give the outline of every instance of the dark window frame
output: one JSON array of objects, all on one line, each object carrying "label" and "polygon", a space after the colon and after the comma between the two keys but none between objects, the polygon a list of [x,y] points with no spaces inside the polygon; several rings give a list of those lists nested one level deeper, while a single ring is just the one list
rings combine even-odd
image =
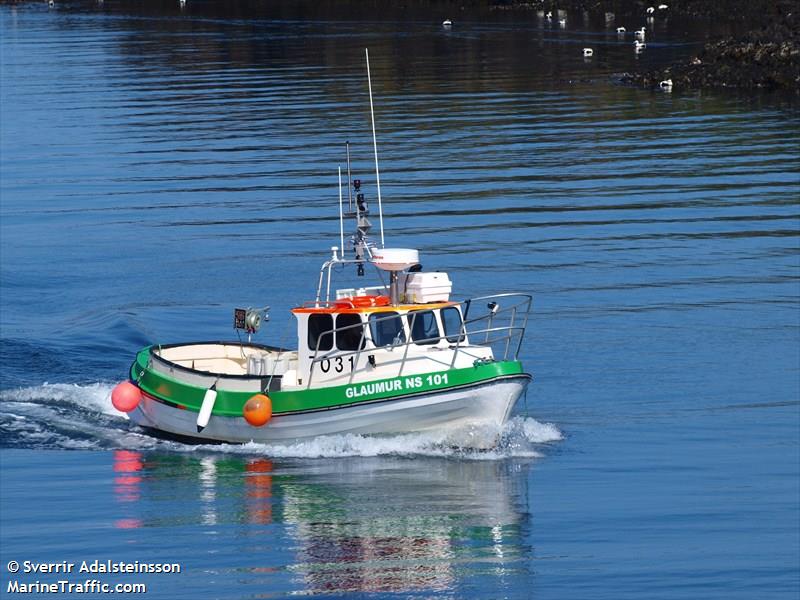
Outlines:
[{"label": "dark window frame", "polygon": [[[352,351],[363,350],[366,346],[366,338],[364,330],[364,324],[360,314],[356,313],[342,313],[336,315],[335,323],[336,331],[336,338],[335,342],[337,350],[348,351]],[[342,342],[344,340],[351,340],[354,342],[344,348]],[[340,325],[340,319],[349,320],[353,320],[353,322]],[[361,341],[356,341],[358,337]],[[355,326],[360,324],[360,327]]]},{"label": "dark window frame", "polygon": [[[407,340],[402,315],[395,311],[388,311],[386,312],[375,312],[370,314],[368,318],[372,342],[375,347],[384,347],[392,345],[398,334],[402,334],[400,343],[405,344]],[[386,343],[379,343],[384,341],[383,337],[376,336],[376,328],[382,327],[391,322],[397,322],[400,328],[396,329],[392,340]],[[380,320],[380,324],[375,322]]]},{"label": "dark window frame", "polygon": [[[417,345],[433,345],[438,344],[442,337],[438,322],[434,311],[427,309],[410,311],[406,314],[412,341]],[[420,315],[429,315],[430,315],[433,324],[436,329],[435,336],[429,335],[430,331],[424,329],[425,325],[425,316],[420,317]],[[421,331],[416,328],[421,321],[423,329]],[[418,340],[418,334],[421,334]]]},{"label": "dark window frame", "polygon": [[[307,340],[308,348],[313,351],[325,351],[332,350],[334,345],[333,322],[333,315],[326,313],[314,313],[309,316],[307,324]],[[324,328],[311,324],[325,318],[329,319],[330,325],[329,329],[322,329]]]},{"label": "dark window frame", "polygon": [[[441,308],[440,315],[444,337],[448,343],[459,343],[465,341],[466,337],[463,328],[463,317],[457,307],[452,306],[450,307]],[[448,323],[445,317],[446,315],[445,311],[452,311],[458,316],[458,328],[457,332],[452,332],[448,331]]]}]

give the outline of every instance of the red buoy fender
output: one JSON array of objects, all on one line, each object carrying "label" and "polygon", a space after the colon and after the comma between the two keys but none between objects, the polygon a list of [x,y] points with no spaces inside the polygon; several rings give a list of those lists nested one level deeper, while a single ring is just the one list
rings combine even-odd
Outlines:
[{"label": "red buoy fender", "polygon": [[115,409],[121,412],[129,413],[135,409],[141,400],[141,392],[139,388],[128,380],[117,385],[113,390],[111,396],[112,403]]},{"label": "red buoy fender", "polygon": [[266,394],[256,394],[248,399],[243,408],[243,416],[248,423],[255,427],[260,427],[267,423],[272,418],[272,405],[271,400]]}]

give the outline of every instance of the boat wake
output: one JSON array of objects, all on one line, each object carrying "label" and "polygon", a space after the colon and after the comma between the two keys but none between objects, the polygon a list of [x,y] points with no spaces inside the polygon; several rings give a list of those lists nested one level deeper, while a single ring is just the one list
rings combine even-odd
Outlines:
[{"label": "boat wake", "polygon": [[39,386],[0,391],[0,447],[42,449],[96,449],[167,450],[177,452],[201,452],[293,458],[317,458],[393,456],[429,456],[492,460],[514,457],[537,457],[548,444],[562,439],[562,434],[556,426],[521,416],[514,417],[500,430],[483,427],[469,427],[432,432],[388,436],[344,435],[322,436],[309,441],[281,445],[250,442],[245,444],[188,444],[153,437],[113,409],[110,398],[113,384],[99,383],[83,385],[46,383]]}]

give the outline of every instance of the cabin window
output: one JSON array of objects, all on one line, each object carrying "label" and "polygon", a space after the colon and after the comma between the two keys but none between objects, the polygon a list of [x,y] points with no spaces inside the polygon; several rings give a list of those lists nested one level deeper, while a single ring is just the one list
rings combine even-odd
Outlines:
[{"label": "cabin window", "polygon": [[455,343],[464,341],[465,337],[462,331],[462,318],[459,310],[455,306],[441,309],[441,318],[446,338],[449,343]]},{"label": "cabin window", "polygon": [[333,317],[329,314],[311,314],[308,320],[308,345],[310,350],[331,350],[333,347]]},{"label": "cabin window", "polygon": [[336,316],[336,345],[339,350],[356,350],[365,348],[365,342],[364,331],[360,315],[356,314],[341,314]]},{"label": "cabin window", "polygon": [[382,313],[374,313],[369,316],[370,328],[373,342],[376,347],[405,343],[406,339],[402,321],[397,312],[384,312]]},{"label": "cabin window", "polygon": [[408,313],[408,318],[411,331],[412,340],[417,344],[425,345],[426,344],[436,344],[439,340],[439,332],[437,323],[434,312],[426,309],[425,311],[413,311]]}]

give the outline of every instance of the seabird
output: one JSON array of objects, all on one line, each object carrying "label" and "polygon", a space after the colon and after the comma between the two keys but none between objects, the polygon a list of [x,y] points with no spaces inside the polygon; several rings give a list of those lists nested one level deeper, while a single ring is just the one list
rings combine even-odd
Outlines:
[{"label": "seabird", "polygon": [[646,44],[642,42],[637,39],[637,40],[634,41],[635,52],[640,52],[646,48]]},{"label": "seabird", "polygon": [[666,4],[660,4],[658,7],[659,10],[666,10],[668,9],[668,5]]},{"label": "seabird", "polygon": [[651,15],[655,12],[655,8],[651,6],[646,9],[647,14]]},{"label": "seabird", "polygon": [[449,19],[447,19],[442,22],[442,26],[445,27],[451,27],[452,25],[452,21]]},{"label": "seabird", "polygon": [[666,79],[668,80],[661,81],[659,85],[661,89],[668,89],[672,88],[673,84],[671,79]]},{"label": "seabird", "polygon": [[623,34],[626,32],[626,28],[623,26],[616,28],[616,32],[619,34]]},{"label": "seabird", "polygon": [[635,37],[644,40],[645,36],[645,31],[647,30],[643,26],[640,30],[636,30],[634,33]]},{"label": "seabird", "polygon": [[583,56],[586,57],[591,57],[593,54],[593,49],[591,48],[584,48],[583,51]]}]

